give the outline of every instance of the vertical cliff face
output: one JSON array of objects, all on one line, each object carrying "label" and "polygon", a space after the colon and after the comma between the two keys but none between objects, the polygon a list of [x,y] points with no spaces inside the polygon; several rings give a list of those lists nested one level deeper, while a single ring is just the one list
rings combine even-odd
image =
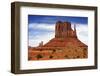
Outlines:
[{"label": "vertical cliff face", "polygon": [[88,46],[86,45],[80,41],[77,37],[76,30],[76,25],[74,25],[74,30],[72,30],[71,25],[71,23],[69,22],[64,22],[58,21],[57,23],[56,21],[55,30],[55,38],[51,39],[49,42],[42,46],[45,47],[65,47],[69,45],[69,44],[73,45],[74,44],[76,46],[83,46],[81,47]]},{"label": "vertical cliff face", "polygon": [[63,22],[59,21],[56,23],[55,34],[55,38],[66,38],[73,37],[77,37],[76,32],[76,28],[74,26],[74,32],[71,27],[71,23],[69,22]]}]

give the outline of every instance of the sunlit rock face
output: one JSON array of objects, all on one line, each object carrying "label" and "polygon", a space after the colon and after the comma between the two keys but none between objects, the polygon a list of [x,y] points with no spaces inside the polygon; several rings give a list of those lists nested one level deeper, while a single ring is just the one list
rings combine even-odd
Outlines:
[{"label": "sunlit rock face", "polygon": [[57,23],[56,21],[55,28],[55,38],[52,39],[47,43],[43,45],[43,42],[40,43],[38,47],[33,47],[29,48],[28,55],[28,59],[31,60],[42,60],[57,59],[72,59],[83,58],[87,58],[88,56],[88,51],[87,53],[88,46],[83,43],[78,39],[76,31],[77,31],[76,29],[76,25],[74,25],[74,30],[72,30],[71,25],[71,23],[69,22],[64,22],[58,21]]}]

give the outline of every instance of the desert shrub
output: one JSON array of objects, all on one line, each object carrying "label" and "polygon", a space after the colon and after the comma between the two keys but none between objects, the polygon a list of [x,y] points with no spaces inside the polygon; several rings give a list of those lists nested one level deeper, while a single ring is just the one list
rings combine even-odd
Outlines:
[{"label": "desert shrub", "polygon": [[49,58],[53,58],[53,56],[49,56]]},{"label": "desert shrub", "polygon": [[38,54],[37,57],[37,59],[43,58],[44,57],[40,54]]}]

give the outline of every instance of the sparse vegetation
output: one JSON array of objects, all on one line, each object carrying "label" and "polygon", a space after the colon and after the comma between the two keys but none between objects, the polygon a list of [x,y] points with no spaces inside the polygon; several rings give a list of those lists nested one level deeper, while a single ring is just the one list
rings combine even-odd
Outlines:
[{"label": "sparse vegetation", "polygon": [[44,57],[40,54],[38,54],[37,57],[37,59],[43,58]]},{"label": "sparse vegetation", "polygon": [[50,59],[54,57],[53,56],[49,56]]}]

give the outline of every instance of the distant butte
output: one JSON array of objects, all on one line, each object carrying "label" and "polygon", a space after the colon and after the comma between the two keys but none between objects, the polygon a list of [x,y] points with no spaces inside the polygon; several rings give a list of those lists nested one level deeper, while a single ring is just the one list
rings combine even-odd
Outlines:
[{"label": "distant butte", "polygon": [[[43,45],[43,42],[40,43],[38,47],[29,48],[28,59],[31,60],[41,60],[56,59],[72,59],[81,58],[85,58],[89,57],[87,55],[88,52],[87,51],[88,46],[83,43],[78,39],[76,31],[77,31],[76,29],[76,25],[74,25],[74,30],[72,30],[71,25],[71,23],[69,22],[64,22],[58,21],[57,23],[56,21],[55,32],[55,38],[52,39],[47,43]],[[39,55],[39,59],[38,57]]]}]

